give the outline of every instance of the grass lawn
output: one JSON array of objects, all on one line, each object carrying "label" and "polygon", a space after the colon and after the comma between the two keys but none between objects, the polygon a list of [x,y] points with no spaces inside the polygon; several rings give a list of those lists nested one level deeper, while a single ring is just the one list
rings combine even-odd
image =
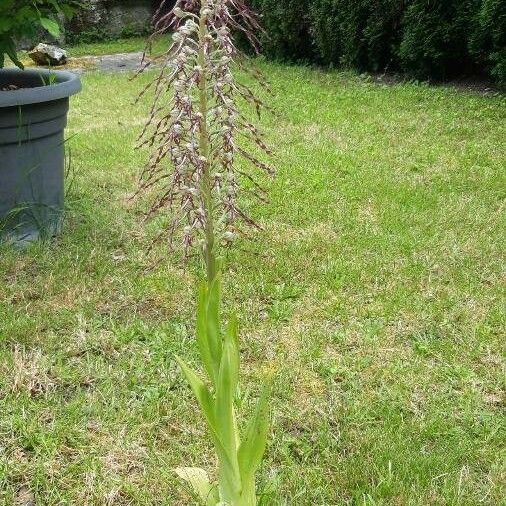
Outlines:
[{"label": "grass lawn", "polygon": [[[276,148],[277,179],[266,182],[272,202],[265,206],[245,202],[265,230],[227,255],[226,307],[240,314],[246,410],[257,393],[263,364],[273,363],[278,369],[270,442],[260,478],[267,505],[506,505],[505,296],[506,98],[411,84],[381,85],[347,74],[260,63],[274,85],[279,118],[266,116],[262,123],[270,145]],[[28,489],[40,505],[193,505],[171,468],[195,464],[213,470],[213,457],[194,398],[172,359],[175,352],[196,363],[193,314],[197,264],[184,269],[176,254],[165,260],[163,246],[145,254],[158,223],[142,224],[142,203],[129,200],[147,153],[132,148],[147,111],[147,101],[131,105],[147,76],[130,82],[127,75],[84,75],[82,93],[72,99],[68,132],[73,170],[67,197],[68,210],[64,235],[51,245],[36,245],[24,254],[0,247],[0,505],[11,505]]]},{"label": "grass lawn", "polygon": [[[103,42],[96,42],[85,44],[80,44],[66,48],[69,57],[77,57],[89,55],[101,55],[144,51],[146,47],[146,39],[142,37],[133,37],[129,38]],[[153,42],[152,49],[156,54],[165,48],[169,37],[168,35],[162,35]]]}]

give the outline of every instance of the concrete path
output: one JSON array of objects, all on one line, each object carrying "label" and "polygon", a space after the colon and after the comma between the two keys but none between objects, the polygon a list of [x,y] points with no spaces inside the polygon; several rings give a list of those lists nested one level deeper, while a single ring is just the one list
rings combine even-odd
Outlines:
[{"label": "concrete path", "polygon": [[110,55],[96,56],[86,56],[75,58],[70,58],[67,64],[59,68],[80,74],[82,73],[96,70],[107,73],[116,73],[134,71],[140,70],[143,52],[136,52],[134,53],[122,53]]}]

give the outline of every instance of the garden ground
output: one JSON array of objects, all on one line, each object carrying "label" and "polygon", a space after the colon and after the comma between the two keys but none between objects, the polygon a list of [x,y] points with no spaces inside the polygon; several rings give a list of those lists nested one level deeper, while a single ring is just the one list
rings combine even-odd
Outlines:
[{"label": "garden ground", "polygon": [[[245,204],[264,229],[227,254],[226,311],[237,310],[240,319],[246,395],[241,408],[247,410],[257,393],[263,366],[277,369],[270,442],[260,479],[267,505],[447,505],[506,504],[505,333],[505,295],[506,98],[406,83],[382,85],[354,75],[258,62],[273,84],[278,117],[264,116],[262,126],[275,152],[276,179],[264,181],[271,203],[261,206],[246,198]],[[146,254],[160,222],[142,223],[143,202],[131,200],[147,152],[133,149],[147,110],[147,100],[132,104],[149,75],[130,81],[128,75],[90,73],[83,76],[83,92],[72,99],[68,136],[71,156],[65,234],[51,245],[36,245],[24,254],[2,247],[0,259],[0,505],[23,504],[22,497],[35,498],[37,505],[186,505],[192,502],[171,469],[185,464],[213,468],[212,452],[193,398],[174,361],[174,352],[197,360],[192,326],[197,265],[183,266],[175,253],[166,258],[162,244]],[[111,52],[108,45],[76,50],[76,55],[92,51]]]}]

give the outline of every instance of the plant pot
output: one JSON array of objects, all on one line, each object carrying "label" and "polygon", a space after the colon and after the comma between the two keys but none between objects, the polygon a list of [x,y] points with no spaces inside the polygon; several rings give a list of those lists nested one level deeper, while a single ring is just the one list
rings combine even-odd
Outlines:
[{"label": "plant pot", "polygon": [[81,85],[78,75],[67,72],[39,69],[24,70],[14,69],[0,69],[0,90],[14,84],[18,89],[0,92],[0,237],[21,244],[36,240],[41,237],[52,237],[60,232],[64,205],[64,176],[65,168],[64,133],[70,96],[80,91]]}]

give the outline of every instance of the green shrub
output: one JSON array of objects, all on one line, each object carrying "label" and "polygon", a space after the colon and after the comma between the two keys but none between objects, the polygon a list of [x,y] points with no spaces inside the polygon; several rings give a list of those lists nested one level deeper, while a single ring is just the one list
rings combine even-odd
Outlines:
[{"label": "green shrub", "polygon": [[411,0],[403,16],[402,25],[403,36],[399,49],[399,56],[402,69],[407,73],[422,79],[433,78],[440,79],[471,72],[473,68],[473,62],[468,50],[467,40],[471,30],[473,15],[481,0],[447,0],[443,2],[439,0]]},{"label": "green shrub", "polygon": [[254,10],[260,14],[262,27],[267,31],[268,37],[262,37],[262,53],[271,58],[295,62],[316,60],[316,56],[310,34],[310,28],[309,7],[312,0],[251,0],[249,3]]},{"label": "green shrub", "polygon": [[313,0],[311,7],[311,32],[314,38],[315,44],[323,61],[328,64],[337,65],[343,65],[363,70],[379,71],[388,68],[396,68],[396,49],[400,41],[400,33],[399,28],[403,10],[404,0],[357,0],[353,2],[349,0]]},{"label": "green shrub", "polygon": [[343,48],[344,44],[343,37],[342,21],[344,18],[339,17],[341,11],[339,6],[344,2],[341,0],[313,0],[311,3],[311,34],[324,64],[341,64],[342,58],[344,52]]},{"label": "green shrub", "polygon": [[503,0],[483,0],[474,17],[473,30],[469,43],[469,50],[476,62],[492,75],[500,86],[506,87],[506,2]]},{"label": "green shrub", "polygon": [[375,71],[385,70],[386,68],[395,69],[398,67],[397,52],[401,38],[401,32],[400,28],[403,10],[405,4],[404,0],[377,0],[369,3],[370,7],[369,15],[364,29],[363,36],[367,43],[367,69]]},{"label": "green shrub", "polygon": [[442,79],[466,74],[486,72],[500,84],[506,84],[506,2],[501,0],[304,0],[300,2],[293,0],[252,0],[252,4],[263,14],[263,24],[271,38],[265,42],[267,56],[294,61],[307,60],[334,66],[344,66],[364,71],[401,70],[409,75],[422,79]]}]

